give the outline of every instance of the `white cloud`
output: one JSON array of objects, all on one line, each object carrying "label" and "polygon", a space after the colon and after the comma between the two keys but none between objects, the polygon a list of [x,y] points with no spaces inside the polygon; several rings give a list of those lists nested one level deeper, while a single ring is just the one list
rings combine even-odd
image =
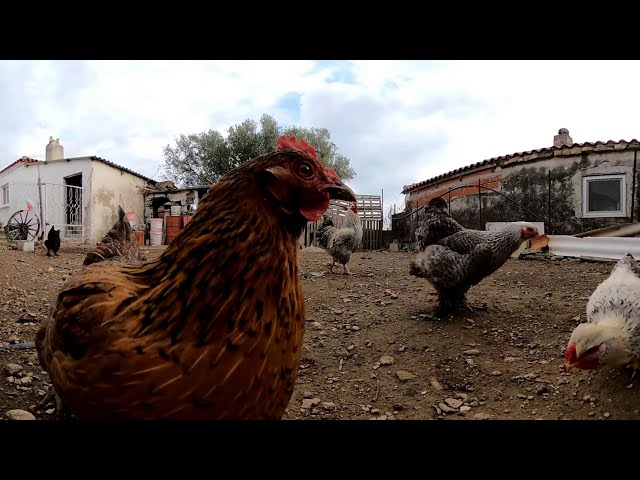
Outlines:
[{"label": "white cloud", "polygon": [[[341,152],[350,158],[358,176],[350,183],[360,192],[376,194],[384,187],[385,201],[402,203],[401,186],[492,157],[548,146],[560,127],[568,128],[575,142],[638,138],[636,112],[640,111],[640,93],[636,86],[640,68],[639,61],[357,61],[341,62],[287,61],[1,61],[0,66],[0,167],[25,154],[42,159],[49,136],[59,137],[68,156],[99,155],[150,176],[156,174],[162,162],[162,148],[180,134],[200,132],[211,128],[224,131],[232,124],[270,112],[283,124],[299,123],[303,125],[328,128]],[[283,96],[293,93],[300,94],[301,112],[291,112],[277,104]]]}]

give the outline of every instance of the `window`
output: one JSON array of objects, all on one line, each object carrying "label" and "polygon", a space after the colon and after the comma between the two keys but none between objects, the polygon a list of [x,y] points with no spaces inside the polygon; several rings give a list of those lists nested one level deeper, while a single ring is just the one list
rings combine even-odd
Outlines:
[{"label": "window", "polygon": [[605,175],[597,176],[583,177],[583,217],[622,217],[626,216],[626,183],[625,175]]},{"label": "window", "polygon": [[0,206],[5,206],[9,205],[9,184],[4,184],[0,189],[1,199]]}]

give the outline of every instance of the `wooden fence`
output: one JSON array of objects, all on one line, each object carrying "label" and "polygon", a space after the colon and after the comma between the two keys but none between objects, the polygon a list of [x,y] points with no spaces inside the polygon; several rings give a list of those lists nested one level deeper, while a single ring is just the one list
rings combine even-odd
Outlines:
[{"label": "wooden fence", "polygon": [[[358,206],[358,212],[363,228],[363,234],[361,248],[363,250],[375,250],[382,248],[382,231],[383,227],[382,204],[382,198],[378,195],[356,195]],[[332,200],[330,206],[325,215],[333,220],[335,226],[339,228],[343,225],[346,210],[349,206],[350,202],[338,200]],[[300,243],[302,247],[314,246],[318,247],[317,232],[323,220],[321,219],[316,222],[308,222],[304,232],[300,238]]]}]

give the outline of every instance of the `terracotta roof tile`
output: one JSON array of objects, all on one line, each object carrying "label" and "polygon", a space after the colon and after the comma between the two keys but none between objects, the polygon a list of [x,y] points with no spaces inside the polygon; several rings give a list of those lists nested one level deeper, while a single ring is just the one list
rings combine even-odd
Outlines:
[{"label": "terracotta roof tile", "polygon": [[18,164],[25,163],[23,164],[37,163],[37,160],[33,159],[29,157],[24,156],[11,163],[0,171],[0,174],[4,172],[14,166]]},{"label": "terracotta roof tile", "polygon": [[554,155],[577,155],[584,151],[599,151],[598,147],[614,147],[612,148],[604,148],[604,150],[624,150],[630,148],[636,150],[640,150],[640,142],[635,138],[629,141],[622,139],[618,141],[609,140],[605,142],[600,141],[579,143],[560,147],[552,146],[533,150],[495,157],[444,173],[426,180],[404,186],[402,193],[406,194],[420,187],[428,185],[483,166],[495,165],[496,166],[504,162],[515,163],[525,162],[537,159],[540,154],[547,153],[551,153]]}]

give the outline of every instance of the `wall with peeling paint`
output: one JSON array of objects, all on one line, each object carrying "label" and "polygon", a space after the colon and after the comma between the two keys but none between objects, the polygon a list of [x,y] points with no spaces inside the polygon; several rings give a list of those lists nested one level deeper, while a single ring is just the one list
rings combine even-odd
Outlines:
[{"label": "wall with peeling paint", "polygon": [[[117,219],[117,209],[120,204],[125,211],[133,211],[144,221],[144,202],[141,187],[147,183],[139,177],[87,157],[55,160],[44,163],[18,165],[0,174],[0,185],[10,183],[10,204],[0,207],[0,221],[4,224],[15,211],[25,208],[26,199],[30,199],[39,215],[38,188],[38,164],[42,183],[65,185],[65,177],[82,174],[83,197],[82,202],[82,215],[85,243],[96,244],[107,233]],[[65,222],[64,215],[65,196],[62,187],[59,192],[53,186],[48,186],[49,192],[42,191],[43,199],[49,196],[49,204],[46,213],[46,220],[49,224],[58,225]],[[52,199],[52,195],[60,195],[59,199]]]},{"label": "wall with peeling paint", "polygon": [[[554,232],[569,235],[581,232],[627,222],[631,214],[633,179],[633,150],[620,152],[600,152],[556,158],[525,164],[514,163],[501,169],[500,191],[528,209],[531,213],[524,211],[518,206],[495,194],[486,191],[482,192],[482,216],[480,220],[477,190],[470,196],[451,199],[451,214],[462,223],[477,228],[484,228],[480,223],[499,221],[538,221],[534,214],[546,221],[550,212],[550,225]],[[626,197],[625,206],[626,217],[584,217],[583,212],[583,177],[609,174],[621,174],[625,176]],[[549,203],[549,173],[551,177],[551,200]],[[638,203],[636,199],[634,210],[638,219]],[[636,178],[636,191],[640,181]]]},{"label": "wall with peeling paint", "polygon": [[[125,212],[134,211],[140,222],[144,222],[144,202],[142,188],[147,184],[144,180],[127,172],[122,171],[100,162],[92,162],[91,190],[92,206],[92,214],[91,221],[86,223],[87,233],[86,235],[91,243],[98,243],[118,219],[118,206],[122,206]],[[137,224],[131,226],[137,229]]]},{"label": "wall with peeling paint", "polygon": [[[410,193],[409,202],[414,209],[457,185],[482,183],[501,192],[528,209],[528,213],[503,197],[486,190],[481,190],[482,214],[480,212],[477,188],[457,190],[451,194],[451,214],[461,223],[470,228],[483,228],[487,222],[520,221],[547,221],[550,212],[550,233],[570,235],[630,221],[632,204],[634,150],[605,145],[590,149],[576,147],[541,153],[509,160],[492,167],[484,167],[478,171],[465,173]],[[583,178],[589,176],[618,174],[625,175],[625,217],[584,217],[583,212]],[[640,162],[637,164],[634,219],[640,218]],[[549,203],[549,173],[551,177],[551,200]],[[450,196],[444,195],[446,201]]]}]

